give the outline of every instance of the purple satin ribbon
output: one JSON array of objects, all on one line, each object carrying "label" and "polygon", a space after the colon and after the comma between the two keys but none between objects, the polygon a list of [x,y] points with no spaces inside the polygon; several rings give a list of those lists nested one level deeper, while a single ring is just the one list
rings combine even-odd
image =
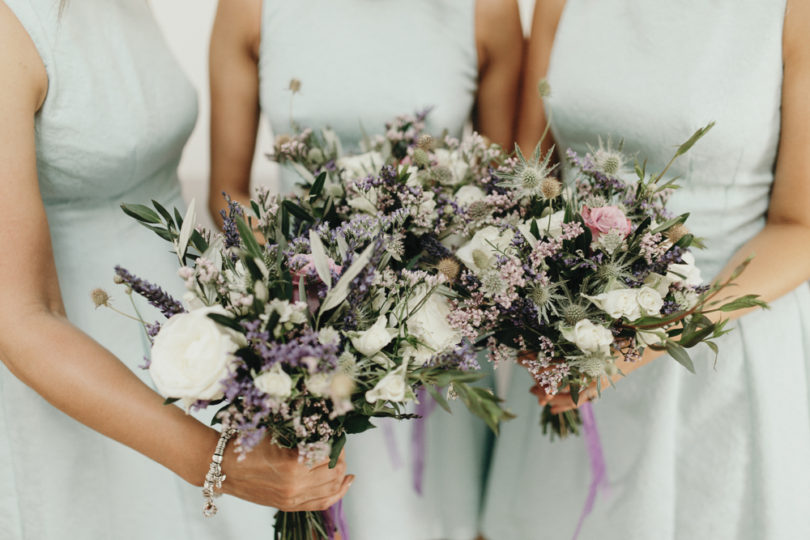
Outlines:
[{"label": "purple satin ribbon", "polygon": [[348,530],[342,500],[336,503],[324,512],[325,524],[328,531],[328,536],[329,540],[335,540],[335,534],[337,531],[340,535],[342,540],[349,540]]},{"label": "purple satin ribbon", "polygon": [[412,441],[413,465],[413,485],[416,492],[421,496],[423,492],[423,481],[426,456],[426,420],[435,408],[436,402],[430,396],[424,387],[420,387],[417,393],[417,398],[418,402],[415,413],[420,417],[415,420],[414,428],[414,433]]},{"label": "purple satin ribbon", "polygon": [[385,441],[393,469],[399,469],[402,464],[402,460],[398,448],[392,422],[394,421],[390,419],[383,419],[382,424],[382,428]]},{"label": "purple satin ribbon", "polygon": [[602,447],[593,412],[592,403],[588,402],[578,408],[582,419],[586,446],[588,451],[592,477],[588,495],[575,532],[573,538],[577,540],[585,520],[590,513],[592,511],[599,488],[606,483],[606,466]]}]

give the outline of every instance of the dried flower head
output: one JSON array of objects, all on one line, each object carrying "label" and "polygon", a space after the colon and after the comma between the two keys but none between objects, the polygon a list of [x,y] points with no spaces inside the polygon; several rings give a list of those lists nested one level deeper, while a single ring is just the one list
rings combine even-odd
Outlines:
[{"label": "dried flower head", "polygon": [[91,293],[91,298],[96,308],[103,306],[109,306],[110,297],[108,293],[104,290],[100,288],[95,288]]},{"label": "dried flower head", "polygon": [[542,180],[540,187],[540,191],[542,195],[546,200],[550,200],[554,199],[560,195],[562,191],[562,185],[560,181],[555,178],[551,177],[547,177]]},{"label": "dried flower head", "polygon": [[419,137],[417,142],[417,146],[424,151],[428,151],[432,149],[434,145],[434,140],[432,136],[428,134],[424,134]]},{"label": "dried flower head", "polygon": [[448,280],[452,282],[457,278],[460,272],[461,268],[459,262],[455,259],[450,257],[446,257],[439,261],[437,268],[440,273],[447,277]]},{"label": "dried flower head", "polygon": [[486,218],[490,213],[490,208],[488,204],[484,201],[478,201],[471,203],[467,210],[467,214],[469,218],[475,221]]},{"label": "dried flower head", "polygon": [[292,78],[289,83],[289,89],[292,93],[296,93],[300,92],[301,88],[301,82],[300,80],[296,78]]},{"label": "dried flower head", "polygon": [[545,77],[539,80],[537,87],[538,93],[541,98],[545,98],[551,96],[551,86],[549,82]]},{"label": "dried flower head", "polygon": [[667,239],[674,244],[678,242],[683,237],[690,233],[689,229],[683,224],[679,223],[670,228],[665,234]]},{"label": "dried flower head", "polygon": [[286,134],[282,134],[277,136],[275,142],[276,146],[281,146],[285,144],[290,142],[292,139],[291,135]]},{"label": "dried flower head", "polygon": [[571,326],[584,319],[588,316],[588,311],[586,307],[580,304],[572,302],[562,307],[561,315],[566,323]]}]

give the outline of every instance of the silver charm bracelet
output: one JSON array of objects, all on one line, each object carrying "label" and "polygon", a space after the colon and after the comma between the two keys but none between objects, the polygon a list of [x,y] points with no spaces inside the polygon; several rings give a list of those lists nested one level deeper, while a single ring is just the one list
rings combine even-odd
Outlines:
[{"label": "silver charm bracelet", "polygon": [[229,429],[222,432],[213,455],[203,486],[202,492],[205,500],[203,508],[203,515],[206,517],[213,517],[217,512],[217,508],[214,502],[214,498],[218,497],[222,494],[215,491],[222,488],[222,484],[227,477],[222,472],[221,464],[223,460],[223,456],[227,443],[236,433],[236,429]]}]

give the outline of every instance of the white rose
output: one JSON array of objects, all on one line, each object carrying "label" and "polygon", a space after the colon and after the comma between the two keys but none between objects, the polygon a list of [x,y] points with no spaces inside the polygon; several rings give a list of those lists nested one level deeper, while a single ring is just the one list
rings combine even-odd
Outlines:
[{"label": "white rose", "polygon": [[682,283],[691,286],[701,286],[703,282],[700,269],[696,265],[694,255],[690,252],[684,252],[682,256],[683,264],[670,264],[668,269],[667,278],[672,283]]},{"label": "white rose", "polygon": [[292,386],[292,381],[289,375],[282,369],[281,365],[277,363],[268,371],[254,376],[254,385],[261,391],[276,399],[283,399],[291,396]]},{"label": "white rose", "polygon": [[507,249],[514,235],[512,231],[508,229],[501,233],[500,229],[494,226],[487,226],[476,232],[472,239],[459,249],[456,253],[457,258],[463,262],[467,267],[477,273],[487,270],[492,263],[497,253],[496,247],[503,251]]},{"label": "white rose", "polygon": [[452,151],[445,149],[438,149],[434,151],[434,155],[439,166],[446,167],[451,173],[450,178],[444,183],[447,185],[455,185],[462,182],[466,177],[469,170],[469,166],[460,155],[458,151]]},{"label": "white rose", "polygon": [[576,324],[573,328],[563,328],[561,332],[565,339],[577,345],[579,349],[586,353],[598,353],[609,354],[609,347],[613,341],[613,336],[610,330],[602,326],[593,323],[587,319],[583,319]]},{"label": "white rose", "polygon": [[641,308],[637,299],[637,291],[634,289],[617,289],[591,297],[586,297],[594,304],[614,319],[618,319],[623,317],[631,321],[637,319],[641,316]]},{"label": "white rose", "polygon": [[377,207],[376,206],[378,198],[377,193],[375,189],[370,189],[370,190],[363,192],[356,196],[347,200],[347,204],[351,207],[359,211],[368,213],[374,215],[378,213]]},{"label": "white rose", "polygon": [[319,343],[323,345],[338,344],[340,340],[340,335],[338,331],[332,327],[328,326],[321,329],[318,333],[318,339]]},{"label": "white rose", "polygon": [[375,386],[374,388],[366,392],[365,396],[368,403],[373,403],[379,400],[398,402],[404,401],[408,393],[408,389],[405,378],[407,367],[407,363],[403,362],[401,366],[385,375]]},{"label": "white rose", "polygon": [[637,290],[637,302],[643,315],[650,316],[655,316],[659,315],[664,303],[662,296],[654,289],[646,286],[644,286]]},{"label": "white rose", "polygon": [[562,235],[562,227],[565,217],[565,211],[560,211],[541,218],[533,219],[518,225],[517,227],[523,236],[532,244],[540,239],[535,237],[531,232],[532,221],[536,221],[538,231],[541,236],[546,236],[552,238],[557,238]]},{"label": "white rose", "polygon": [[394,338],[397,333],[395,329],[389,328],[386,326],[387,321],[385,315],[380,315],[376,322],[367,330],[360,332],[355,332],[350,338],[353,345],[357,351],[366,356],[373,356],[384,348]]},{"label": "white rose", "polygon": [[[460,343],[462,339],[462,335],[458,330],[451,328],[448,319],[450,308],[446,297],[433,292],[415,312],[411,312],[406,323],[407,329],[410,335],[415,337],[431,351],[428,357],[451,349]],[[416,308],[420,303],[422,295],[415,295],[416,297],[409,300],[409,311]],[[425,355],[426,351],[417,351],[413,353],[418,357],[422,364],[426,361]]]},{"label": "white rose", "polygon": [[347,156],[337,159],[336,166],[340,169],[345,169],[346,180],[358,180],[377,173],[384,163],[382,156],[379,152],[374,151],[354,156]]},{"label": "white rose", "polygon": [[329,393],[332,382],[332,375],[328,375],[323,373],[316,373],[309,376],[306,380],[305,384],[310,393],[315,396],[321,396],[328,395]]},{"label": "white rose", "polygon": [[225,309],[219,306],[214,306],[175,315],[164,324],[155,339],[151,352],[150,374],[159,392],[167,397],[182,399],[188,405],[197,400],[215,400],[223,397],[223,388],[221,383],[228,375],[236,351],[244,341],[244,337],[216,323],[207,316],[210,313],[229,315]]},{"label": "white rose", "polygon": [[485,192],[477,186],[471,185],[464,185],[456,191],[454,198],[459,206],[466,207],[477,201],[483,200],[486,196]]},{"label": "white rose", "polygon": [[329,393],[333,399],[348,399],[351,395],[355,387],[355,382],[350,376],[343,373],[336,373],[330,382]]}]

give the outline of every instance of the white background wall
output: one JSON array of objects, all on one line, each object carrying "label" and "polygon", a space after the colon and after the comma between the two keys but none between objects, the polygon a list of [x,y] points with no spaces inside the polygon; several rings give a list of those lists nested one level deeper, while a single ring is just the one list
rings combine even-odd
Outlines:
[{"label": "white background wall", "polygon": [[[203,205],[207,195],[208,169],[209,99],[207,73],[208,42],[217,0],[151,0],[155,15],[162,27],[171,47],[186,72],[198,90],[200,107],[198,122],[183,156],[180,168],[180,173],[186,198],[194,197]],[[275,181],[275,166],[264,157],[265,152],[272,146],[270,134],[265,122],[262,121],[254,166],[253,183],[273,185]],[[533,0],[517,0],[520,6],[525,30],[530,20]]]}]

